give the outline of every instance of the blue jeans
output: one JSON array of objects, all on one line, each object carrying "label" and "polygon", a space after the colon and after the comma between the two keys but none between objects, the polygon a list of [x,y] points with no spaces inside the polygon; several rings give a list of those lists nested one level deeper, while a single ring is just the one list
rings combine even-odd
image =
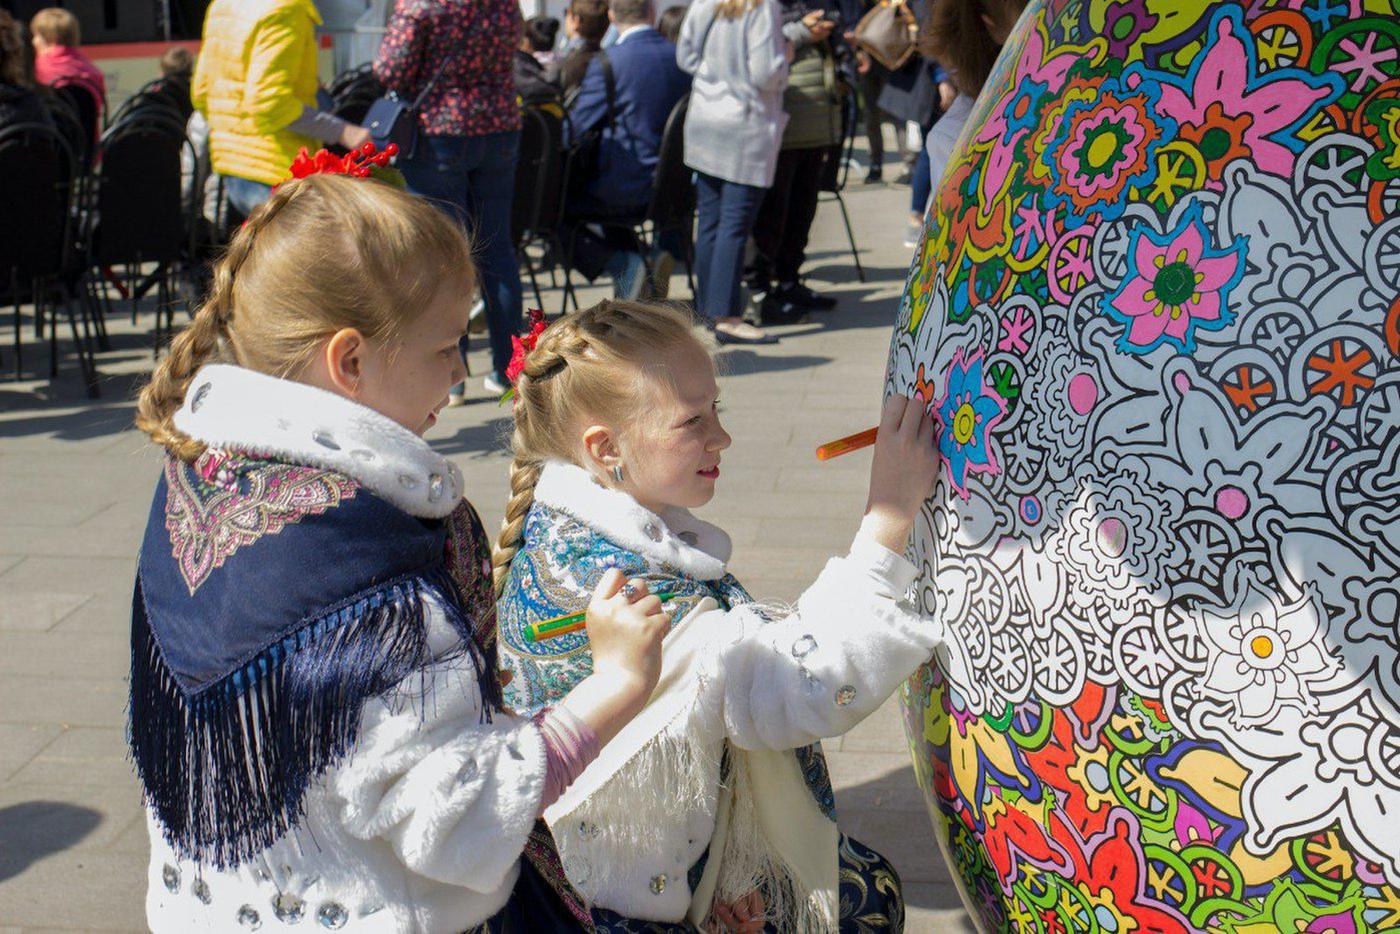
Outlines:
[{"label": "blue jeans", "polygon": [[229,204],[245,218],[251,214],[253,210],[267,200],[273,190],[270,185],[234,176],[224,175],[224,191]]},{"label": "blue jeans", "polygon": [[474,137],[449,136],[421,137],[414,158],[400,165],[411,191],[433,201],[466,228],[472,238],[486,309],[493,368],[502,381],[512,353],[511,336],[519,334],[522,323],[522,292],[517,259],[512,242],[510,228],[516,165],[520,134],[517,130]]},{"label": "blue jeans", "polygon": [[697,290],[697,308],[709,321],[741,315],[740,288],[745,247],[767,189],[722,180],[702,173],[696,173],[697,195],[697,236],[695,245]]}]

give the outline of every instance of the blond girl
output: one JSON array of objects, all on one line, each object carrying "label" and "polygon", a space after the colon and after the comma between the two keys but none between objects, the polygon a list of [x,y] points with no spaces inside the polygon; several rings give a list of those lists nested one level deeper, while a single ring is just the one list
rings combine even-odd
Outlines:
[{"label": "blond girl", "polygon": [[474,274],[467,242],[444,216],[408,194],[372,180],[319,175],[282,185],[250,218],[215,271],[212,292],[141,393],[137,424],[167,451],[140,557],[133,607],[129,741],[147,803],[152,844],[147,909],[153,931],[277,929],[287,924],[346,930],[459,932],[490,920],[532,930],[527,904],[509,900],[520,873],[520,855],[540,813],[640,708],[656,680],[664,619],[619,597],[620,574],[603,581],[592,617],[596,672],[532,722],[505,715],[498,705],[488,550],[458,470],[422,441],[463,370],[457,344],[466,327]]},{"label": "blond girl", "polygon": [[510,502],[494,559],[507,705],[524,714],[544,708],[596,670],[597,655],[585,633],[532,643],[523,636],[528,624],[582,607],[599,577],[619,568],[629,577],[623,596],[653,607],[665,593],[676,622],[664,642],[662,675],[647,707],[545,814],[561,856],[564,894],[589,908],[599,929],[689,930],[708,923],[734,930],[826,931],[860,920],[864,930],[900,930],[904,914],[898,880],[884,858],[840,834],[818,739],[844,733],[873,711],[941,643],[941,626],[920,616],[902,599],[916,572],[902,556],[916,511],[933,487],[936,469],[932,423],[922,404],[898,397],[889,402],[880,427],[865,518],[848,554],[833,558],[791,610],[755,604],[726,569],[731,543],[724,531],[690,513],[713,497],[730,437],[719,422],[715,368],[686,313],[663,307],[606,302],[551,325],[525,360],[517,385]]}]

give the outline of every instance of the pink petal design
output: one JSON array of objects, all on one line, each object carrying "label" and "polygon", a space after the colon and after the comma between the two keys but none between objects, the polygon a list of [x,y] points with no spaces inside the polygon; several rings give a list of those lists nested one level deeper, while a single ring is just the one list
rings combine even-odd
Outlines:
[{"label": "pink petal design", "polygon": [[1196,287],[1203,292],[1213,292],[1218,290],[1237,272],[1241,259],[1238,253],[1232,252],[1222,256],[1200,258],[1194,265],[1195,273],[1205,276]]},{"label": "pink petal design", "polygon": [[1143,314],[1134,318],[1126,338],[1130,343],[1142,347],[1150,346],[1160,339],[1166,328],[1168,317],[1164,315]]},{"label": "pink petal design", "polygon": [[1147,235],[1138,235],[1134,251],[1134,262],[1137,274],[1149,282],[1154,278],[1159,268],[1155,261],[1159,257],[1167,255],[1166,248],[1153,243]]},{"label": "pink petal design", "polygon": [[1183,308],[1179,317],[1172,318],[1168,316],[1169,320],[1164,329],[1166,335],[1184,343],[1191,325],[1191,315]]},{"label": "pink petal design", "polygon": [[1151,278],[1135,277],[1128,282],[1113,300],[1112,305],[1122,313],[1131,317],[1150,315],[1156,304],[1146,300],[1145,293],[1151,289]]},{"label": "pink petal design", "polygon": [[1192,221],[1177,235],[1165,250],[1166,258],[1168,263],[1177,262],[1182,249],[1186,251],[1184,262],[1191,266],[1195,267],[1202,257],[1205,250],[1205,243],[1199,225]]},{"label": "pink petal design", "polygon": [[[1220,319],[1221,309],[1221,300],[1219,292],[1206,292],[1201,295],[1200,301],[1194,304],[1187,305],[1184,311],[1188,313],[1190,318],[1205,321],[1214,321]],[[1188,321],[1188,314],[1184,314],[1180,320],[1184,323]]]}]

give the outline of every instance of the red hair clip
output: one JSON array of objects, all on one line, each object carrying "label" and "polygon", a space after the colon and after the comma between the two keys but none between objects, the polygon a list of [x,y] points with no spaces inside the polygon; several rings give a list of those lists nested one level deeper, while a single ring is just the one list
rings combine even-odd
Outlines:
[{"label": "red hair clip", "polygon": [[303,147],[291,164],[290,171],[292,179],[301,179],[315,174],[338,175],[360,178],[372,177],[404,187],[401,174],[390,166],[390,162],[397,156],[399,151],[396,144],[391,143],[379,152],[374,142],[367,142],[343,156],[338,156],[323,148],[312,155]]},{"label": "red hair clip", "polygon": [[511,386],[502,396],[500,401],[503,403],[513,397],[515,391],[514,387],[524,367],[526,358],[535,348],[541,335],[548,326],[542,309],[530,309],[528,313],[529,330],[523,335],[513,335],[511,339],[513,348],[512,357],[505,372]]}]

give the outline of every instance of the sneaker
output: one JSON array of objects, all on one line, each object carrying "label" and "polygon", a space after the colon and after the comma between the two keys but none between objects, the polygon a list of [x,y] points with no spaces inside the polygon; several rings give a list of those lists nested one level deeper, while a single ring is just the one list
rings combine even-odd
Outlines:
[{"label": "sneaker", "polygon": [[465,405],[465,384],[458,384],[449,391],[447,407],[457,407]]},{"label": "sneaker", "polygon": [[895,185],[909,185],[912,178],[912,173],[910,169],[904,168],[895,180]]},{"label": "sneaker", "polygon": [[778,289],[777,292],[786,303],[790,303],[798,308],[816,310],[830,310],[836,308],[837,300],[829,296],[820,295],[804,284],[799,282]]},{"label": "sneaker", "polygon": [[490,394],[494,396],[499,396],[503,394],[511,388],[510,382],[502,375],[491,373],[486,376],[483,381],[483,387]]},{"label": "sneaker", "polygon": [[778,338],[746,323],[735,325],[724,323],[716,323],[713,333],[716,340],[719,344],[740,344],[761,345],[774,344],[778,343]]},{"label": "sneaker", "polygon": [[786,298],[777,290],[764,293],[755,293],[754,300],[743,316],[746,322],[756,327],[765,327],[798,323],[806,319],[807,310]]},{"label": "sneaker", "polygon": [[647,285],[646,265],[641,255],[632,252],[616,253],[608,265],[608,271],[612,273],[614,284],[614,299],[624,301],[638,301]]},{"label": "sneaker", "polygon": [[923,232],[923,223],[910,220],[906,227],[906,231],[903,243],[906,248],[913,249],[918,246]]},{"label": "sneaker", "polygon": [[486,309],[484,299],[478,299],[469,311],[469,318],[468,333],[475,335],[485,334],[488,330],[488,321],[485,313]]},{"label": "sneaker", "polygon": [[868,170],[863,182],[868,185],[873,184],[878,184],[882,183],[882,168],[879,166],[873,166]]},{"label": "sneaker", "polygon": [[651,282],[651,296],[654,300],[663,301],[669,297],[669,291],[671,280],[676,264],[676,259],[669,251],[659,250],[654,258]]}]

